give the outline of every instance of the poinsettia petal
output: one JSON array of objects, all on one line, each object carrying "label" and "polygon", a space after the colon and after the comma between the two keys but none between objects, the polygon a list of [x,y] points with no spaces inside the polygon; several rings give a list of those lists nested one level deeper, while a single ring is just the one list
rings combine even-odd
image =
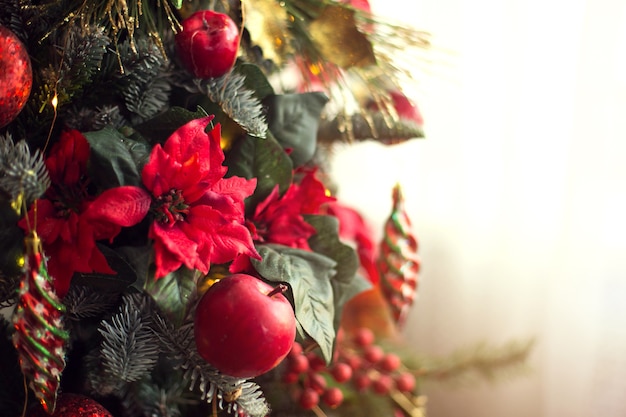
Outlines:
[{"label": "poinsettia petal", "polygon": [[272,204],[279,200],[279,185],[275,185],[270,194],[262,201],[258,204],[255,210],[254,219],[256,220],[260,220],[264,213],[268,208]]},{"label": "poinsettia petal", "polygon": [[256,177],[249,180],[241,177],[233,177],[225,178],[215,183],[211,189],[211,191],[230,197],[230,199],[243,215],[244,212],[244,200],[248,197],[253,194],[257,184]]},{"label": "poinsettia petal", "polygon": [[67,130],[62,132],[59,140],[52,148],[45,162],[46,166],[49,171],[51,180],[55,184],[72,185],[76,184],[85,172],[90,153],[90,149],[89,144],[83,134],[76,130]]},{"label": "poinsettia petal", "polygon": [[297,199],[301,202],[301,214],[318,214],[321,205],[328,202],[332,202],[336,200],[334,197],[327,195],[325,185],[315,177],[315,170],[309,170],[299,183]]},{"label": "poinsettia petal", "polygon": [[155,196],[161,196],[172,189],[170,182],[178,171],[174,166],[177,163],[171,159],[170,155],[164,151],[160,144],[156,144],[153,148],[148,161],[142,170],[142,181],[145,187]]},{"label": "poinsettia petal", "polygon": [[138,223],[145,217],[149,210],[152,199],[149,193],[142,188],[133,186],[122,186],[106,190],[90,203],[84,214],[84,218],[88,220],[91,219],[101,222],[107,222],[124,227],[129,227]]},{"label": "poinsettia petal", "polygon": [[[173,264],[173,258],[179,262],[178,267],[183,264],[190,269],[194,268],[195,259],[197,256],[197,250],[198,244],[189,238],[181,229],[177,224],[171,227],[156,222],[150,227],[149,237],[159,244],[155,246],[155,261],[161,263],[162,270],[166,260],[169,264]],[[163,276],[172,271],[172,270],[166,272]],[[182,226],[186,222],[180,222]],[[205,273],[209,271],[202,271]]]},{"label": "poinsettia petal", "polygon": [[163,242],[159,240],[155,240],[153,247],[155,255],[155,264],[156,268],[155,275],[155,279],[159,279],[174,271],[178,270],[182,265],[182,261],[176,256],[169,251],[166,246]]},{"label": "poinsettia petal", "polygon": [[248,228],[240,222],[234,221],[223,217],[220,212],[208,206],[198,206],[191,209],[186,222],[180,225],[187,235],[194,236],[200,247],[200,250],[207,251],[206,254],[210,254],[210,263],[223,263],[232,261],[239,254],[246,254],[259,260],[260,258],[255,248]]}]

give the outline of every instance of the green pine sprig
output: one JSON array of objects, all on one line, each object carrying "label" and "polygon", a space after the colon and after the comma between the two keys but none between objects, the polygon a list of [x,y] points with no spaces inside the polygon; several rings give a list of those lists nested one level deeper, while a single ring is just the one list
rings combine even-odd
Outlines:
[{"label": "green pine sprig", "polygon": [[46,191],[50,184],[50,179],[41,154],[38,149],[32,153],[24,139],[15,143],[12,138],[11,134],[7,133],[6,135],[0,135],[0,191],[6,194],[10,199],[15,210],[19,212],[22,208],[27,207],[36,199],[40,197]]},{"label": "green pine sprig", "polygon": [[158,340],[151,328],[150,311],[148,311],[151,307],[141,295],[134,296],[125,294],[122,304],[117,313],[107,320],[102,321],[99,330],[103,338],[101,349],[102,363],[105,372],[120,380],[130,382],[136,381],[149,374],[156,364],[159,356]]},{"label": "green pine sprig", "polygon": [[252,136],[261,137],[265,137],[268,127],[261,102],[255,96],[255,92],[247,88],[245,84],[246,77],[236,72],[232,72],[221,77],[204,80],[196,79],[194,81],[198,89],[205,94],[215,103],[219,104],[222,110]]},{"label": "green pine sprig", "polygon": [[177,362],[176,368],[183,370],[183,378],[188,381],[190,390],[199,390],[201,400],[214,403],[217,408],[235,414],[241,409],[250,417],[265,417],[269,412],[269,407],[259,387],[256,383],[222,374],[200,357],[196,350],[193,326],[193,322],[187,323],[176,329],[162,318],[159,315],[155,321],[155,330],[159,337],[162,350]]},{"label": "green pine sprig", "polygon": [[101,316],[112,310],[118,303],[121,297],[119,293],[113,292],[104,292],[94,287],[81,285],[71,285],[67,295],[63,298],[63,302],[66,306],[66,317],[71,320],[79,321],[84,319]]}]

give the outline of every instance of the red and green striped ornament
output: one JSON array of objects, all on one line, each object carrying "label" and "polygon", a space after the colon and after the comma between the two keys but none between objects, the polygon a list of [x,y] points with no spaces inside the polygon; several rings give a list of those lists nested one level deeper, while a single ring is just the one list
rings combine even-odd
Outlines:
[{"label": "red and green striped ornament", "polygon": [[394,319],[399,326],[403,325],[411,306],[416,298],[421,261],[417,253],[418,243],[413,233],[410,219],[407,214],[404,205],[404,198],[400,184],[395,184],[392,193],[393,204],[391,213],[384,225],[383,239],[380,244],[377,264],[380,275],[381,291],[389,306]]},{"label": "red and green striped ornament", "polygon": [[26,252],[24,272],[20,286],[18,303],[13,316],[13,322],[15,330],[13,337],[13,344],[17,351],[22,372],[27,379],[30,387],[46,412],[50,414],[54,413],[61,376],[65,366],[65,344],[70,334],[63,328],[63,319],[65,308],[56,294],[52,284],[52,279],[48,274],[46,260],[41,247],[41,243],[36,233],[32,232],[25,240]]}]

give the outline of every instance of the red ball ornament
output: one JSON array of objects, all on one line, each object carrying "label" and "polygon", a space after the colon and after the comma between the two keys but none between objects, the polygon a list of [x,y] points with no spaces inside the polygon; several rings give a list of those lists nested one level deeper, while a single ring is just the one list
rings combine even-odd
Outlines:
[{"label": "red ball ornament", "polygon": [[291,350],[295,338],[296,322],[293,308],[283,293],[287,288],[283,283],[275,288],[253,276],[245,274],[235,274],[222,279],[209,288],[199,301],[195,315],[195,339],[198,352],[205,360],[223,373],[234,377],[251,378],[267,372],[279,364]]},{"label": "red ball ornament", "polygon": [[35,407],[26,417],[113,417],[112,414],[96,401],[86,396],[70,393],[64,393],[59,396],[55,410],[52,414],[48,414],[42,407]]},{"label": "red ball ornament", "polygon": [[31,63],[25,46],[13,32],[5,27],[0,26],[0,128],[4,127],[12,121],[20,112],[24,106],[30,94],[32,85],[32,72]]},{"label": "red ball ornament", "polygon": [[240,40],[239,29],[235,23],[228,15],[210,10],[196,12],[182,22],[182,29],[175,38],[178,54],[184,66],[198,78],[212,78],[224,75],[232,68],[236,60]]}]

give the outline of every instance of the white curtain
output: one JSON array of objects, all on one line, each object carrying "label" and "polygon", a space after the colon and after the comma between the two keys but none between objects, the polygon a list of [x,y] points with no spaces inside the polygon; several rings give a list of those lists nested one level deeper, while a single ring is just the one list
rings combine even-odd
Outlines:
[{"label": "white curtain", "polygon": [[429,417],[531,417],[623,417],[626,411],[626,2],[609,0],[425,0],[411,3],[398,0],[372,1],[374,11],[432,32],[434,46],[433,63],[414,74],[419,82],[405,89],[418,103],[426,119],[426,139],[385,148],[371,141],[340,149],[333,160],[333,173],[339,184],[339,197],[346,203],[360,208],[378,232],[389,211],[392,185],[399,180],[405,189],[407,207],[418,237],[423,264],[419,295],[405,330],[406,340],[416,351],[440,356],[484,340],[497,345],[513,339],[536,338],[537,344],[530,359],[531,373],[512,380],[463,388],[429,385]]}]

